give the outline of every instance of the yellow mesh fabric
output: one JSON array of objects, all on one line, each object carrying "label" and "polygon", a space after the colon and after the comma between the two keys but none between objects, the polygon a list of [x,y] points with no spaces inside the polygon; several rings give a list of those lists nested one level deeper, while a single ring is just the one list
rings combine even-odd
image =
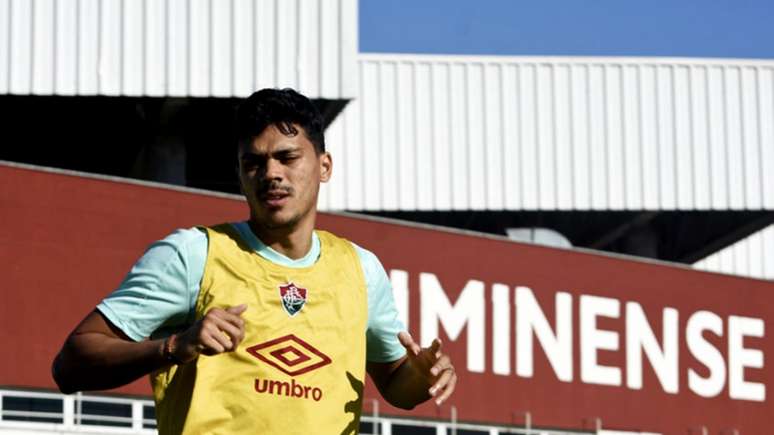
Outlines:
[{"label": "yellow mesh fabric", "polygon": [[214,307],[224,308],[245,303],[249,306],[242,316],[246,323],[245,336],[237,351],[214,356],[201,356],[194,362],[155,373],[152,378],[160,434],[340,434],[357,433],[362,400],[365,366],[365,331],[367,320],[367,302],[366,285],[358,256],[351,243],[325,232],[318,231],[322,251],[317,262],[309,268],[290,268],[275,264],[259,256],[243,241],[230,224],[207,228],[209,242],[208,255],[196,308],[197,320]]}]

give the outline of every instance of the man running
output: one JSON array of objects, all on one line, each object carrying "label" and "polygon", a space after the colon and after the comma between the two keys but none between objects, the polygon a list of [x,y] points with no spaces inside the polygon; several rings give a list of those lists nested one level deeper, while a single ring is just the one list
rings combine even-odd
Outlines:
[{"label": "man running", "polygon": [[357,433],[363,395],[364,371],[368,372],[383,397],[394,406],[409,409],[433,397],[439,405],[453,392],[456,381],[454,369],[437,338],[429,348],[422,349],[400,325],[386,272],[372,253],[332,234],[314,229],[319,186],[331,178],[332,158],[325,150],[322,116],[309,99],[292,90],[264,89],[253,94],[240,107],[237,114],[239,181],[251,212],[248,221],[177,231],[148,248],[116,291],[105,298],[72,332],[54,362],[53,375],[62,392],[116,388],[150,373],[160,434],[243,433]]}]

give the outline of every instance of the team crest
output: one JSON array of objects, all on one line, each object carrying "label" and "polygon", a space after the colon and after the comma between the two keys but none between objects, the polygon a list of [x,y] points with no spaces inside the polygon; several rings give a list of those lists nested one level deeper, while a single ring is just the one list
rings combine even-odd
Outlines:
[{"label": "team crest", "polygon": [[294,317],[303,307],[307,300],[307,289],[301,288],[292,283],[279,286],[280,293],[280,297],[283,307],[289,316]]}]

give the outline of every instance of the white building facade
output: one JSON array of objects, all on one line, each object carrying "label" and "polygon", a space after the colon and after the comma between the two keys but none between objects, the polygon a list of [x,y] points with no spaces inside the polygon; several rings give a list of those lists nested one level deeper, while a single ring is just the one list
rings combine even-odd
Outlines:
[{"label": "white building facade", "polygon": [[[592,58],[449,56],[358,53],[357,0],[163,0],[0,0],[0,61],[0,95],[151,97],[243,97],[262,87],[293,87],[316,99],[350,101],[328,130],[330,147],[336,159],[336,177],[323,191],[319,206],[324,210],[373,211],[650,211],[774,211],[774,61],[646,58]],[[772,278],[774,259],[769,233],[763,232],[701,264],[702,268]]]},{"label": "white building facade", "polygon": [[[263,87],[294,87],[314,99],[343,101],[347,104],[327,129],[327,141],[333,156],[335,177],[321,190],[320,209],[330,211],[375,212],[638,212],[701,213],[754,212],[774,216],[774,61],[710,59],[450,56],[358,53],[358,0],[0,0],[0,97],[138,97],[191,99],[244,97]],[[54,394],[2,390],[0,404],[0,433],[152,433],[154,429],[146,400],[85,398],[94,402],[111,403],[127,415],[91,415],[77,408],[79,400]],[[774,227],[765,225],[695,264],[703,270],[774,280]],[[56,404],[54,411],[8,408],[32,399]],[[506,428],[463,426],[459,428],[497,434]],[[117,427],[81,424],[84,413],[98,423],[122,423]],[[8,417],[41,418],[43,427]],[[438,433],[447,433],[447,423],[434,423]],[[386,419],[382,428],[407,422]],[[378,412],[364,421],[378,421]]]}]

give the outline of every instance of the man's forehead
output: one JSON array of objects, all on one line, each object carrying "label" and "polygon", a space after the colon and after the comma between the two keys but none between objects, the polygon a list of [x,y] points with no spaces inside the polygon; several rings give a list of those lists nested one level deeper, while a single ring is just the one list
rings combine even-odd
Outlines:
[{"label": "man's forehead", "polygon": [[307,137],[302,127],[294,124],[297,133],[286,134],[272,124],[265,129],[260,135],[254,137],[250,140],[241,142],[239,148],[239,155],[252,154],[256,154],[260,155],[279,152],[284,152],[309,147],[313,150],[314,146]]}]

